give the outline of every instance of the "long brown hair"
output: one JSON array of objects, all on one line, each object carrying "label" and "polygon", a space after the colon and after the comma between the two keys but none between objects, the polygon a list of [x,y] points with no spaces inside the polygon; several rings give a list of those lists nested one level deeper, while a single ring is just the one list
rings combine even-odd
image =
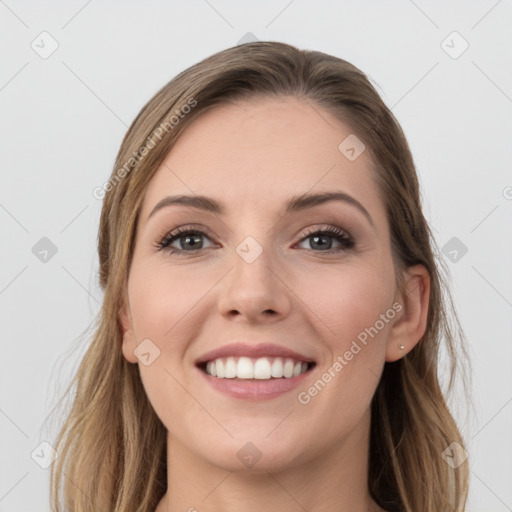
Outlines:
[{"label": "long brown hair", "polygon": [[362,140],[372,156],[374,177],[386,208],[398,285],[403,289],[401,270],[420,263],[429,271],[431,281],[427,327],[424,336],[406,356],[386,366],[373,399],[368,484],[373,499],[388,512],[452,512],[464,510],[468,489],[468,463],[452,468],[441,455],[452,442],[466,447],[446,402],[438,377],[439,354],[443,344],[449,361],[449,381],[446,393],[451,392],[458,367],[467,357],[463,337],[444,274],[445,268],[422,210],[419,185],[411,152],[401,127],[364,73],[344,60],[316,51],[301,50],[279,42],[253,42],[226,49],[186,69],[158,91],[135,118],[123,140],[109,181],[94,193],[104,199],[98,235],[99,283],[105,295],[89,346],[63,397],[73,394],[67,417],[56,439],[57,458],[51,472],[51,500],[53,512],[82,512],[96,510],[153,512],[167,488],[166,429],[155,413],[145,393],[137,366],[126,362],[121,351],[122,334],[119,313],[124,304],[137,220],[147,185],[187,124],[207,110],[228,101],[256,97],[294,96],[332,112]]}]

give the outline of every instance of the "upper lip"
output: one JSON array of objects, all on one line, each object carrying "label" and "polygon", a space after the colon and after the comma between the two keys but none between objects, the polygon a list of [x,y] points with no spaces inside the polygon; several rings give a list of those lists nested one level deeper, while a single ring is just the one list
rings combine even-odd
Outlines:
[{"label": "upper lip", "polygon": [[272,343],[268,343],[248,344],[244,342],[233,342],[212,350],[204,354],[196,360],[196,366],[218,358],[231,356],[235,357],[239,357],[243,356],[253,358],[269,356],[276,357],[291,358],[298,361],[307,362],[315,362],[314,359],[291,349]]}]

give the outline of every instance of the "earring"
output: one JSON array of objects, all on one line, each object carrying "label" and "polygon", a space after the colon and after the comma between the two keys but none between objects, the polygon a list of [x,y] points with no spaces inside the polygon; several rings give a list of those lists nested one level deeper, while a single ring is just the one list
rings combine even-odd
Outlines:
[{"label": "earring", "polygon": [[398,346],[400,350],[404,350],[405,348],[406,347],[402,344],[399,344]]}]

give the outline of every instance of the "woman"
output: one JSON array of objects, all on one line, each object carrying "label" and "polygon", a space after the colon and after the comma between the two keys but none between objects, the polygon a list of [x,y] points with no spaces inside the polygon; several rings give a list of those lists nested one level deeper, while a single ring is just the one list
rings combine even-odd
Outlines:
[{"label": "woman", "polygon": [[58,439],[59,458],[52,468],[52,510],[156,511],[307,510],[440,512],[464,510],[469,479],[463,441],[438,383],[437,364],[442,339],[447,345],[452,377],[458,360],[456,345],[462,330],[449,322],[435,244],[422,210],[416,173],[408,145],[399,125],[362,72],[339,58],[274,42],[255,42],[224,50],[185,70],[159,91],[139,113],[123,140],[110,180],[94,194],[104,198],[99,234],[100,282],[105,294],[97,330],[72,384],[77,386],[72,408]]}]

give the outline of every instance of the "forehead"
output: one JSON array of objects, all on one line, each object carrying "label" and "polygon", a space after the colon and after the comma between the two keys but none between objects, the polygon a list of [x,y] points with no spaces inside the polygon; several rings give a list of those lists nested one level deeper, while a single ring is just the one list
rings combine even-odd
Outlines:
[{"label": "forehead", "polygon": [[339,146],[351,133],[350,127],[326,110],[314,103],[296,98],[258,98],[216,107],[203,113],[187,127],[149,183],[144,199],[141,218],[146,219],[154,205],[167,194],[206,195],[216,199],[239,212],[241,208],[269,211],[280,208],[290,197],[306,193],[330,190],[342,191],[355,197],[377,216],[383,212],[370,171],[371,160],[367,150],[352,162],[340,151]]}]

